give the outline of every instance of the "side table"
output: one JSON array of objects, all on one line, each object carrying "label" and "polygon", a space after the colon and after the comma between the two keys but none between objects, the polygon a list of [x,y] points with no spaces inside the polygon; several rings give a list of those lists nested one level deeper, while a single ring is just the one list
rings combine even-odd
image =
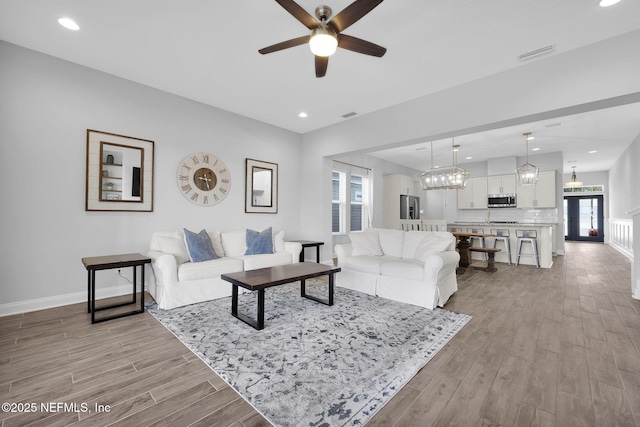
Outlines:
[{"label": "side table", "polygon": [[[82,258],[83,263],[88,272],[88,313],[91,313],[91,324],[114,319],[144,312],[144,302],[145,264],[151,263],[151,259],[138,253],[133,253],[129,254],[124,254]],[[126,267],[133,267],[133,284],[132,301],[96,308],[95,305],[95,272],[98,270],[117,269]],[[96,319],[95,312],[122,306],[136,304],[137,300],[136,292],[137,274],[136,276],[137,266],[141,266],[140,305],[140,309],[138,310],[106,316]]]},{"label": "side table", "polygon": [[291,240],[292,242],[296,242],[301,243],[302,247],[302,252],[301,250],[299,261],[304,263],[305,259],[305,248],[310,247],[315,247],[316,249],[316,263],[320,263],[320,246],[325,244],[324,243],[324,242],[317,241],[303,240]]}]

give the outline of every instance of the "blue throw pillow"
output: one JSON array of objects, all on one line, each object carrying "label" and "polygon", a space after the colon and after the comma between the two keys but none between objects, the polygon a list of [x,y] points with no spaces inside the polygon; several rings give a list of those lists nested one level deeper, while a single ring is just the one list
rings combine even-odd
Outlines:
[{"label": "blue throw pillow", "polygon": [[270,227],[260,232],[248,229],[246,231],[246,250],[245,255],[264,254],[273,254],[272,228]]},{"label": "blue throw pillow", "polygon": [[213,248],[213,246],[208,234],[203,228],[200,233],[196,234],[186,229],[183,229],[188,253],[191,262],[198,262],[217,259],[218,257]]}]

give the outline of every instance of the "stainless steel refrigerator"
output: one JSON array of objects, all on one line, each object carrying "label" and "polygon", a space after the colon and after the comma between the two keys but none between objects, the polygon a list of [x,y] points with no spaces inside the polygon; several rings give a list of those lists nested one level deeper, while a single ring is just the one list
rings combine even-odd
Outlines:
[{"label": "stainless steel refrigerator", "polygon": [[416,196],[400,195],[400,219],[420,219],[420,198]]}]

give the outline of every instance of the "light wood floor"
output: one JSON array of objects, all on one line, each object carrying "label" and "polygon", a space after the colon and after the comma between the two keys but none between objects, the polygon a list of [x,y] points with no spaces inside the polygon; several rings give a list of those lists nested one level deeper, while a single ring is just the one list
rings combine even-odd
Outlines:
[{"label": "light wood floor", "polygon": [[[459,290],[445,308],[474,316],[473,320],[372,419],[368,426],[538,426],[640,426],[640,302],[630,297],[630,261],[606,245],[589,243],[568,243],[566,256],[556,258],[552,269],[498,264],[499,271],[493,274],[475,271],[459,276]],[[21,414],[0,412],[2,426],[110,425],[137,426],[147,425],[266,426],[267,422],[148,313],[91,325],[84,303],[59,308],[0,318],[0,394],[2,402],[38,403],[49,401],[58,412],[39,410]],[[86,404],[90,412],[65,412],[59,402]],[[95,405],[109,405],[110,412],[95,413]]]}]

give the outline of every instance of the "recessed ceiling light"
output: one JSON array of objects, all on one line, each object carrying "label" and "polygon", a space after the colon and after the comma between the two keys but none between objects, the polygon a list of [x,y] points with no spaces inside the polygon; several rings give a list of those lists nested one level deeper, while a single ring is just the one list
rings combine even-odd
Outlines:
[{"label": "recessed ceiling light", "polygon": [[592,150],[587,153],[591,154],[597,153],[597,150]]},{"label": "recessed ceiling light", "polygon": [[541,149],[539,148],[533,148],[532,151],[538,151]]},{"label": "recessed ceiling light", "polygon": [[534,140],[535,138],[534,136],[530,135],[525,139],[530,140]]},{"label": "recessed ceiling light", "polygon": [[606,7],[611,6],[618,3],[621,0],[601,0],[598,4],[602,7]]},{"label": "recessed ceiling light", "polygon": [[469,156],[464,159],[468,160],[471,160],[472,158],[473,157]]},{"label": "recessed ceiling light", "polygon": [[80,28],[76,22],[70,18],[65,17],[63,18],[58,19],[58,23],[64,27],[70,30],[76,31]]},{"label": "recessed ceiling light", "polygon": [[300,112],[298,115],[299,117],[304,118],[308,117],[308,114],[305,112]]}]

